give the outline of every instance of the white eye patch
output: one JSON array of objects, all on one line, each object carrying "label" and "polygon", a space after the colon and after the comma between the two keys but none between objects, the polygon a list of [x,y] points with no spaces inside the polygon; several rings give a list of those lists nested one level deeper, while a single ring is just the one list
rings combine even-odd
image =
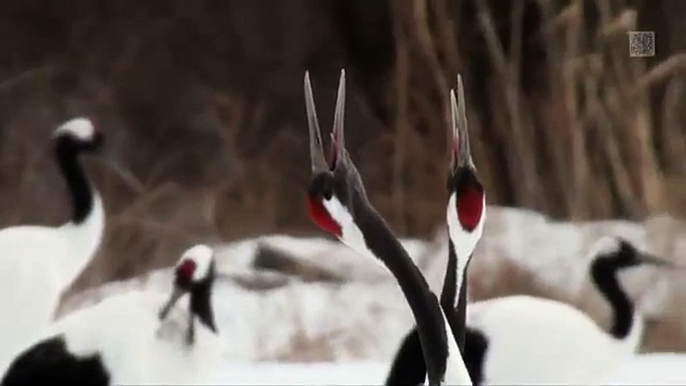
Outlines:
[{"label": "white eye patch", "polygon": [[338,223],[341,228],[341,234],[340,239],[344,244],[358,253],[374,261],[375,263],[383,265],[379,259],[369,250],[364,237],[358,226],[356,225],[352,216],[346,207],[340,202],[336,196],[332,196],[329,200],[323,200],[323,204],[331,217]]}]

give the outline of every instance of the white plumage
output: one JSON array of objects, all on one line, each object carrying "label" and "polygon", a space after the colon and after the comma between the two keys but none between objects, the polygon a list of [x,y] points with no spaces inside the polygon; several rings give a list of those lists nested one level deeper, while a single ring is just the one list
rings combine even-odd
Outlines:
[{"label": "white plumage", "polygon": [[[89,207],[80,209],[85,216],[78,221],[72,220],[61,226],[56,227],[32,225],[20,225],[0,230],[0,281],[8,289],[0,292],[0,351],[0,367],[23,344],[29,341],[50,322],[57,307],[62,291],[72,283],[91,259],[100,244],[104,227],[105,215],[100,195],[91,187],[76,160],[80,152],[97,151],[102,138],[98,138],[90,120],[78,118],[62,124],[55,132],[56,154],[58,163],[66,157],[66,163],[59,163],[75,204],[83,202],[84,196]],[[61,147],[56,144],[60,141],[69,141],[73,146]],[[65,170],[74,165],[77,170]],[[73,189],[82,189],[78,193]]]},{"label": "white plumage", "polygon": [[485,334],[488,340],[488,349],[483,363],[484,384],[490,385],[535,384],[598,384],[607,371],[635,352],[640,342],[643,326],[642,318],[634,318],[635,325],[629,337],[623,340],[616,340],[586,314],[571,306],[561,302],[529,296],[509,296],[469,304],[467,311],[469,328],[476,329]]},{"label": "white plumage", "polygon": [[[198,315],[191,315],[190,306],[194,283],[209,280],[206,284],[212,286],[214,271],[211,249],[201,244],[186,251],[177,265],[175,290],[171,300],[168,295],[150,291],[133,291],[109,297],[94,305],[67,315],[49,327],[41,340],[22,352],[22,356],[30,356],[32,350],[36,352],[40,343],[57,339],[66,343],[67,352],[62,356],[72,358],[78,362],[97,355],[102,368],[109,378],[109,384],[200,384],[211,380],[221,360],[222,344],[219,333],[198,320]],[[23,372],[34,374],[49,371],[45,364],[39,360],[40,354],[35,354],[32,359],[18,357],[8,372],[14,378],[2,384],[16,384],[26,380],[18,375]],[[93,378],[92,368],[88,374],[82,364],[58,370],[70,371],[70,375],[50,374],[54,379],[76,379]],[[194,332],[192,344],[187,340],[192,316],[194,320]],[[169,309],[168,314],[161,316],[162,308]],[[181,280],[190,280],[192,284],[179,284]],[[214,327],[214,321],[210,311],[209,321]],[[178,279],[182,273],[191,279]],[[191,296],[179,297],[183,294],[191,292]],[[188,272],[189,262],[192,272]],[[180,299],[179,304],[173,305]]]},{"label": "white plumage", "polygon": [[[530,384],[599,384],[615,366],[633,355],[640,345],[645,324],[640,313],[631,308],[631,315],[624,315],[631,321],[626,336],[618,339],[602,328],[587,314],[567,303],[530,296],[518,295],[498,298],[472,303],[467,308],[467,326],[485,336],[488,343],[482,366],[483,384],[493,385]],[[656,262],[646,255],[640,253],[623,240],[612,238],[602,238],[594,249],[594,263],[600,259],[622,259],[616,270],[637,266],[642,263]]]},{"label": "white plumage", "polygon": [[[443,384],[448,385],[465,385],[472,386],[472,380],[468,372],[461,353],[456,341],[455,336],[451,333],[451,329],[443,309],[441,309],[442,316],[444,321],[445,329],[447,333],[448,353],[448,357],[446,363],[446,371]],[[428,375],[423,384],[428,385]]]}]

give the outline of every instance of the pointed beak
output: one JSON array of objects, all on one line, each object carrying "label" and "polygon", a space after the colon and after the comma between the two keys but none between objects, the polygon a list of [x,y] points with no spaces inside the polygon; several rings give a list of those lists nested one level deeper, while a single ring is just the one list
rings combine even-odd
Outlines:
[{"label": "pointed beak", "polygon": [[455,90],[451,88],[450,95],[451,121],[452,125],[451,130],[451,144],[451,169],[454,170],[461,166],[473,165],[470,146],[466,113],[466,103],[462,78],[458,75],[457,80],[458,86],[457,93],[458,99],[455,94]]},{"label": "pointed beak", "polygon": [[338,160],[342,159],[343,151],[345,147],[344,136],[344,118],[345,110],[346,88],[346,80],[345,71],[343,68],[340,75],[336,102],[332,135],[334,149],[332,150],[336,152],[336,159]]},{"label": "pointed beak", "polygon": [[137,178],[134,175],[130,170],[123,166],[119,159],[116,155],[106,148],[105,148],[100,151],[97,157],[100,160],[105,163],[116,171],[127,185],[129,185],[132,189],[138,193],[144,193],[144,186],[142,182]]},{"label": "pointed beak", "polygon": [[659,258],[649,253],[644,252],[640,252],[637,258],[639,262],[643,264],[647,264],[663,268],[679,268],[677,265],[670,261]]},{"label": "pointed beak", "polygon": [[334,117],[333,129],[331,135],[331,161],[327,162],[323,147],[319,125],[310,81],[309,72],[305,72],[304,83],[304,90],[306,107],[310,139],[310,145],[311,165],[313,174],[324,171],[329,171],[342,156],[345,147],[344,136],[344,117],[346,90],[345,70],[341,70]]},{"label": "pointed beak", "polygon": [[310,80],[309,73],[307,70],[304,77],[304,91],[310,141],[310,150],[312,174],[329,170],[324,154],[320,130]]},{"label": "pointed beak", "polygon": [[177,286],[175,286],[169,299],[160,311],[159,314],[159,319],[164,320],[168,315],[171,310],[182,296],[186,292]]}]

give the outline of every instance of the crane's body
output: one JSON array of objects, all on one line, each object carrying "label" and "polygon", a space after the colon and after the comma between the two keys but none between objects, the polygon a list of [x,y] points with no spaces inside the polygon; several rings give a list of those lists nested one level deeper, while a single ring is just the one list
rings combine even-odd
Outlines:
[{"label": "crane's body", "polygon": [[[476,363],[480,363],[482,373],[480,377],[484,385],[539,384],[599,384],[608,371],[633,354],[639,345],[643,330],[643,319],[634,315],[634,324],[629,335],[623,339],[616,339],[600,326],[587,314],[567,303],[531,296],[520,295],[491,299],[469,304],[467,323],[469,329],[477,332],[487,340],[481,357],[473,358]],[[474,357],[477,353],[468,351],[466,355]],[[468,342],[466,347],[471,347],[472,342]]]},{"label": "crane's body", "polygon": [[[111,296],[92,306],[70,313],[48,327],[39,339],[23,348],[11,364],[2,379],[2,386],[67,382],[69,384],[84,384],[98,386],[121,384],[178,384],[182,385],[207,383],[212,380],[222,355],[222,342],[215,326],[210,303],[211,286],[214,279],[214,265],[209,247],[197,246],[185,253],[177,267],[175,290],[171,296],[151,291],[131,291]],[[182,301],[183,306],[175,306],[186,292],[191,294]]]},{"label": "crane's body", "polygon": [[0,348],[0,369],[14,355],[19,347],[35,338],[52,320],[62,294],[76,279],[94,256],[102,239],[105,223],[105,213],[100,195],[91,185],[78,160],[80,153],[94,153],[100,151],[103,143],[103,136],[96,131],[89,119],[77,118],[66,122],[57,128],[53,139],[56,161],[68,187],[72,209],[72,218],[62,226],[17,225],[0,230],[0,280],[8,290],[0,292]]}]

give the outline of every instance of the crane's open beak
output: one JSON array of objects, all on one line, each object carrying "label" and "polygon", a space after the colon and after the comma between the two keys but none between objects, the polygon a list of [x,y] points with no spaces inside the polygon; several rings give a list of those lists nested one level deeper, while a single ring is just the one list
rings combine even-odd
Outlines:
[{"label": "crane's open beak", "polygon": [[123,166],[119,159],[116,155],[106,148],[103,148],[98,154],[96,158],[105,163],[109,166],[113,168],[121,177],[125,183],[131,187],[135,192],[140,193],[144,193],[144,185],[130,170]]},{"label": "crane's open beak", "polygon": [[171,310],[182,296],[187,292],[177,286],[175,286],[170,297],[166,304],[162,308],[159,313],[159,319],[164,320],[168,315]]},{"label": "crane's open beak", "polygon": [[451,171],[455,171],[459,166],[473,166],[472,156],[471,155],[467,121],[466,114],[466,102],[462,78],[458,74],[457,81],[458,85],[457,92],[458,99],[455,94],[455,90],[451,88],[450,95],[451,123]]},{"label": "crane's open beak", "polygon": [[345,99],[346,88],[345,81],[345,70],[341,70],[334,117],[333,130],[331,136],[331,152],[328,161],[324,153],[320,130],[310,81],[309,72],[306,71],[304,78],[304,90],[306,107],[310,139],[310,149],[312,173],[315,174],[325,171],[333,170],[342,156],[345,147],[344,138],[344,121]]}]

